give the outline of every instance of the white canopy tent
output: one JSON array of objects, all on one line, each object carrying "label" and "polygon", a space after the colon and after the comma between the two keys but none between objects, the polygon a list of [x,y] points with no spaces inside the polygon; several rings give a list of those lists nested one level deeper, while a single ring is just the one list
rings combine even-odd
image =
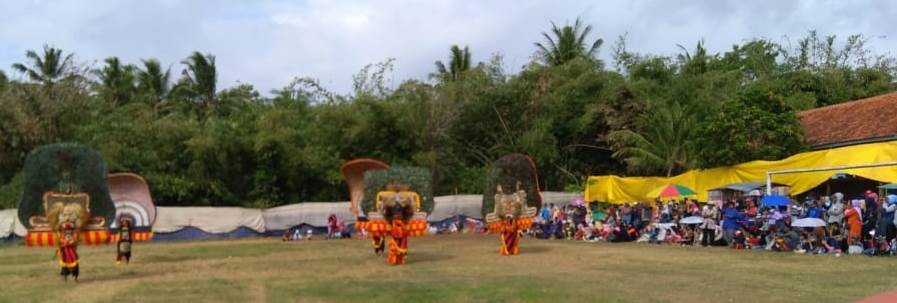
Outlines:
[{"label": "white canopy tent", "polygon": [[21,223],[18,218],[17,209],[5,209],[0,211],[0,238],[6,238],[12,235],[23,237],[26,232],[25,228]]},{"label": "white canopy tent", "polygon": [[[328,215],[335,214],[347,224],[354,223],[355,217],[350,210],[349,202],[306,202],[265,209],[255,209],[235,207],[156,207],[156,217],[153,231],[160,233],[172,233],[187,227],[193,227],[209,233],[227,233],[243,227],[262,233],[271,230],[282,230],[302,224],[322,227],[326,225]],[[482,195],[453,195],[434,197],[434,210],[429,216],[428,221],[440,221],[460,215],[477,219],[482,218]],[[0,239],[10,235],[24,236],[26,230],[18,220],[16,209],[0,210]],[[560,206],[569,204],[574,200],[582,197],[582,193],[543,192],[543,204],[553,203]]]},{"label": "white canopy tent", "polygon": [[240,227],[245,227],[260,232],[266,232],[265,222],[262,215],[262,210],[236,207],[157,207],[157,216],[156,221],[153,227],[153,231],[162,233],[178,231],[188,226],[197,228],[210,233],[225,233],[233,231]]}]

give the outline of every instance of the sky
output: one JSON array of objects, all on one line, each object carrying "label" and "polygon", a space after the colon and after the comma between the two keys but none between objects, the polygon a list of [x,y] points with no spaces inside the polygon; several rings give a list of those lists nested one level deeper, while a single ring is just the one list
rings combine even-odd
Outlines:
[{"label": "sky", "polygon": [[629,51],[671,56],[679,51],[677,43],[690,49],[702,38],[711,52],[723,52],[751,38],[764,37],[786,44],[795,42],[813,28],[823,35],[833,34],[843,37],[860,32],[870,38],[869,45],[875,53],[893,55],[897,50],[897,28],[890,19],[897,14],[897,3],[889,1],[565,1],[500,0],[482,1],[419,0],[337,1],[318,0],[298,1],[179,1],[81,0],[61,1],[39,0],[0,0],[0,68],[13,78],[22,76],[11,71],[10,64],[25,61],[24,53],[30,49],[39,50],[45,43],[74,53],[78,62],[98,68],[105,57],[116,56],[129,63],[139,63],[140,59],[155,58],[170,66],[175,77],[180,75],[180,61],[194,51],[215,54],[219,73],[219,89],[249,82],[263,93],[286,86],[296,77],[318,78],[324,87],[339,93],[351,93],[353,76],[366,65],[395,58],[391,85],[410,78],[427,80],[436,60],[445,60],[452,44],[468,45],[475,61],[486,61],[494,54],[502,54],[506,71],[515,72],[532,59],[535,49],[532,43],[542,41],[541,33],[550,29],[552,21],[561,24],[572,22],[578,17],[593,27],[592,37],[606,40],[598,55],[609,60],[612,43],[621,35],[626,35]]}]

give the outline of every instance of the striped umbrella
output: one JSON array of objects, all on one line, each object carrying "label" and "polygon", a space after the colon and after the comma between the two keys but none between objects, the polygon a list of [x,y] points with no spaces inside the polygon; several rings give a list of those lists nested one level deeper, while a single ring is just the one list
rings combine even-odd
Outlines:
[{"label": "striped umbrella", "polygon": [[688,196],[697,194],[691,189],[680,184],[667,184],[652,191],[647,195],[650,197],[655,197],[666,198]]}]

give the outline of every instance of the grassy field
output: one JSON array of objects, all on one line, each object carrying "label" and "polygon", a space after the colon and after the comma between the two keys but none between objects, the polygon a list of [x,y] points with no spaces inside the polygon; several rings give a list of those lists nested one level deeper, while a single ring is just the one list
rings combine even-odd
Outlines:
[{"label": "grassy field", "polygon": [[504,257],[498,255],[498,239],[494,236],[454,235],[411,238],[409,264],[401,267],[387,266],[385,258],[373,255],[368,242],[358,240],[282,242],[278,239],[164,243],[137,243],[132,265],[118,267],[114,265],[114,246],[82,247],[81,283],[64,283],[59,276],[51,249],[27,248],[17,245],[0,245],[0,302],[358,302],[432,302],[436,301],[493,302],[509,301],[602,302],[847,302],[897,287],[897,258],[819,256],[730,250],[719,248],[687,248],[641,244],[602,244],[549,240],[523,239],[520,256]]}]

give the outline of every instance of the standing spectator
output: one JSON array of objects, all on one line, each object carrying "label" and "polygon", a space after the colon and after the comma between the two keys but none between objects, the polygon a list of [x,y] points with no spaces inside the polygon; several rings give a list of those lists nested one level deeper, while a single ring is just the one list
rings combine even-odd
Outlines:
[{"label": "standing spectator", "polygon": [[895,211],[897,211],[897,195],[892,194],[885,197],[882,202],[883,208],[882,206],[881,217],[878,226],[878,232],[888,240],[895,238],[895,227],[894,223],[895,217]]},{"label": "standing spectator", "polygon": [[339,220],[335,214],[331,214],[328,218],[327,222],[328,224],[328,233],[327,238],[329,239],[333,238],[337,238],[340,232],[339,226],[340,226]]},{"label": "standing spectator", "polygon": [[840,226],[844,217],[844,213],[843,194],[838,192],[833,195],[831,207],[826,212],[828,216],[827,222],[831,228],[833,226]]},{"label": "standing spectator", "polygon": [[783,211],[779,208],[774,207],[771,211],[771,217],[773,221],[774,219],[776,230],[782,230],[785,225],[785,219],[786,215],[781,212]]},{"label": "standing spectator", "polygon": [[827,196],[823,196],[821,199],[820,204],[822,219],[827,222],[828,222],[828,210],[831,208],[832,204],[831,199]]},{"label": "standing spectator", "polygon": [[791,203],[789,211],[790,211],[790,222],[793,222],[801,218],[804,211],[804,209],[800,202],[793,198],[791,198]]},{"label": "standing spectator", "polygon": [[738,227],[738,212],[733,202],[728,202],[722,212],[723,216],[723,221],[724,237],[728,245],[732,245],[733,240],[735,231]]},{"label": "standing spectator", "polygon": [[586,225],[586,217],[587,213],[584,200],[580,199],[577,199],[573,207],[573,219],[575,226]]},{"label": "standing spectator", "polygon": [[668,223],[672,220],[671,211],[671,203],[667,203],[663,205],[660,216],[660,222],[663,223]]},{"label": "standing spectator", "polygon": [[750,219],[754,219],[757,217],[758,213],[758,209],[753,200],[749,198],[746,202],[747,204],[746,214]]},{"label": "standing spectator", "polygon": [[821,218],[821,211],[818,206],[817,206],[815,201],[811,201],[809,202],[808,203],[808,207],[806,213],[806,217],[809,218]]},{"label": "standing spectator", "polygon": [[621,208],[620,215],[621,213],[621,220],[622,224],[626,225],[630,225],[632,221],[632,214],[631,209],[628,205],[624,204]]},{"label": "standing spectator", "polygon": [[696,201],[694,200],[688,200],[687,204],[688,206],[688,216],[700,216],[701,214],[701,210]]},{"label": "standing spectator", "polygon": [[853,245],[855,240],[856,241],[861,239],[862,220],[862,214],[861,205],[863,200],[852,200],[852,207],[848,207],[844,212],[844,216],[847,221],[848,232],[848,236],[847,240],[849,245]]},{"label": "standing spectator", "polygon": [[866,190],[865,197],[863,205],[861,206],[864,216],[862,217],[863,221],[862,235],[864,239],[869,238],[869,231],[874,230],[877,225],[879,214],[878,195],[870,190]]},{"label": "standing spectator", "polygon": [[564,219],[564,214],[558,207],[558,206],[552,204],[552,216],[553,221],[563,221]]},{"label": "standing spectator", "polygon": [[704,221],[701,225],[702,232],[702,236],[701,245],[705,247],[711,245],[715,236],[714,233],[716,226],[716,221],[717,213],[716,209],[714,205],[705,206],[703,207],[702,216],[704,219]]},{"label": "standing spectator", "polygon": [[639,203],[634,203],[631,212],[632,221],[632,225],[637,229],[641,230],[643,226],[642,225],[642,205]]},{"label": "standing spectator", "polygon": [[[549,207],[550,206],[544,205],[540,212],[540,216],[542,220],[542,222],[549,222],[551,219],[551,211]],[[551,204],[552,206],[554,205],[552,204]]]},{"label": "standing spectator", "polygon": [[642,228],[646,227],[651,221],[652,223],[654,208],[649,205],[643,205],[641,213]]}]

